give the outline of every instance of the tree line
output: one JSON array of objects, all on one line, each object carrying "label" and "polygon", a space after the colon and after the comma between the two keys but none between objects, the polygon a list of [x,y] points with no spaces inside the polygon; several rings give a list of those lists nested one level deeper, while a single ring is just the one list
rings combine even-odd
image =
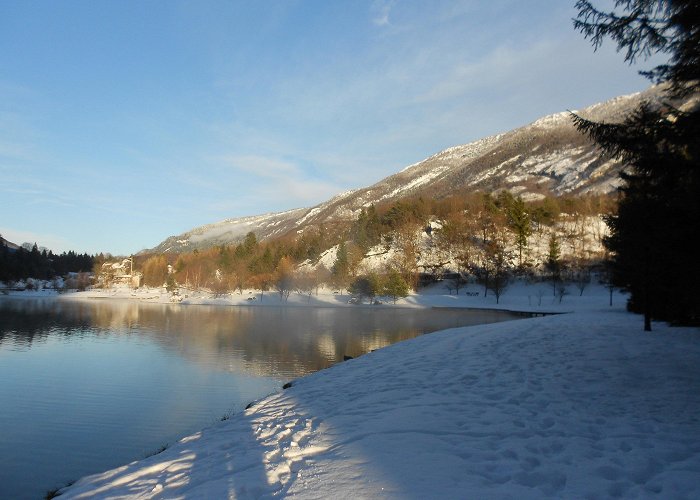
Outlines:
[{"label": "tree line", "polygon": [[[376,278],[361,263],[371,252],[392,254],[381,277],[394,273],[410,286],[416,287],[422,274],[440,275],[446,265],[440,258],[431,262],[432,269],[419,269],[420,256],[426,251],[418,235],[429,234],[432,246],[443,252],[459,275],[470,273],[498,296],[512,273],[540,272],[550,276],[555,291],[557,279],[593,259],[581,234],[583,207],[597,214],[605,214],[609,233],[604,235],[610,282],[630,292],[629,310],[644,314],[644,328],[650,331],[652,318],[682,324],[700,324],[700,262],[694,242],[700,238],[700,105],[690,99],[688,107],[678,104],[700,92],[700,4],[695,0],[615,0],[607,12],[596,8],[591,1],[577,0],[574,25],[596,48],[609,37],[630,63],[652,56],[666,56],[668,61],[642,73],[655,83],[664,85],[666,100],[661,107],[645,103],[622,122],[613,124],[596,123],[574,114],[576,127],[600,144],[602,155],[621,160],[625,167],[617,201],[601,197],[546,198],[532,204],[505,194],[494,196],[471,192],[438,200],[418,197],[363,208],[356,219],[332,228],[314,227],[300,235],[259,243],[251,232],[240,244],[174,256],[155,255],[138,257],[146,285],[176,285],[240,291],[249,286],[264,292],[275,286],[283,297],[289,288],[288,283],[324,283],[377,293]],[[2,247],[0,279],[58,274],[62,259],[34,250],[15,254]],[[531,239],[542,231],[549,239],[545,255],[533,258]],[[330,266],[306,266],[319,260],[332,246],[335,250],[335,260]],[[563,259],[563,249],[568,247],[573,258]],[[66,262],[78,256],[65,256]],[[431,220],[441,221],[435,228]]]},{"label": "tree line", "polygon": [[[180,286],[195,289],[206,288],[215,294],[242,293],[247,289],[276,293],[285,301],[293,291],[309,296],[322,285],[338,290],[348,290],[360,301],[373,301],[380,295],[395,300],[422,284],[452,276],[446,286],[452,284],[457,291],[468,279],[479,282],[498,299],[513,275],[531,273],[544,268],[544,257],[535,258],[530,247],[532,241],[556,235],[550,244],[556,249],[548,254],[549,268],[562,278],[567,264],[560,256],[559,245],[569,248],[568,254],[580,255],[577,263],[582,269],[601,256],[587,251],[583,232],[588,218],[596,218],[613,207],[614,199],[608,196],[547,197],[527,203],[505,190],[495,195],[480,193],[457,195],[439,200],[414,197],[361,208],[355,219],[334,227],[332,232],[321,226],[308,228],[302,233],[259,242],[252,231],[239,243],[174,255],[136,256],[134,266],[143,273],[143,284],[147,286],[164,286],[173,290]],[[379,257],[383,263],[378,266],[367,266],[368,257]],[[562,232],[562,221],[566,222],[568,229]]]},{"label": "tree line", "polygon": [[695,242],[700,238],[700,108],[696,98],[700,89],[700,3],[696,0],[616,0],[611,11],[599,10],[590,1],[580,0],[575,4],[578,12],[573,24],[597,49],[605,39],[612,39],[629,63],[655,56],[667,57],[666,62],[641,73],[655,83],[663,85],[665,101],[661,107],[645,102],[622,122],[613,124],[596,123],[574,115],[575,125],[599,144],[605,155],[621,160],[628,167],[623,173],[618,210],[607,218],[610,234],[605,243],[611,254],[612,282],[630,292],[629,310],[644,314],[644,330],[651,330],[652,319],[681,324],[700,324],[700,263]]},{"label": "tree line", "polygon": [[91,272],[94,264],[94,257],[87,254],[79,254],[73,251],[64,252],[60,254],[54,254],[51,250],[45,249],[40,250],[35,243],[29,250],[23,246],[13,250],[4,244],[0,246],[0,281],[6,282],[25,280],[29,278],[44,280],[51,280],[57,277],[63,277],[70,273]]}]

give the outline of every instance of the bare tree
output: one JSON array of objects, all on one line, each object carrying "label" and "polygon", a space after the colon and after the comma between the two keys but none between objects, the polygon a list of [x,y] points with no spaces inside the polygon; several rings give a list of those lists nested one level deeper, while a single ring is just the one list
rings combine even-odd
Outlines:
[{"label": "bare tree", "polygon": [[294,275],[294,266],[290,258],[285,256],[280,259],[274,274],[274,284],[280,296],[280,300],[287,301],[290,294],[294,287],[295,282]]}]

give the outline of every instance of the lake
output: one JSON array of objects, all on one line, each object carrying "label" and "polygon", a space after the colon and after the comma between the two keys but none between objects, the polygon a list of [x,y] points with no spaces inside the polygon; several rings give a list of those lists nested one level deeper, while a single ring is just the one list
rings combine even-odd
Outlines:
[{"label": "lake", "polygon": [[152,454],[182,437],[243,410],[248,403],[280,389],[283,383],[342,361],[344,356],[356,356],[414,336],[447,328],[514,319],[518,316],[502,311],[439,309],[405,309],[388,307],[326,308],[304,307],[258,307],[151,304],[133,301],[105,300],[74,300],[62,298],[4,298],[0,299],[0,498],[42,498],[46,492],[83,476],[109,469]]}]

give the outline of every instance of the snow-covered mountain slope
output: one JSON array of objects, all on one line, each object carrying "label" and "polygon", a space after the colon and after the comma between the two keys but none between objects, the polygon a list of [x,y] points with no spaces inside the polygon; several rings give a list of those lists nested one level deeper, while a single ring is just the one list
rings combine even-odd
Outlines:
[{"label": "snow-covered mountain slope", "polygon": [[198,227],[180,235],[170,237],[148,252],[167,253],[176,253],[240,241],[250,232],[254,232],[258,238],[264,239],[283,235],[305,215],[311,210],[302,208],[278,213],[271,213],[255,216],[228,219],[218,222]]},{"label": "snow-covered mountain slope", "polygon": [[[179,252],[239,241],[251,230],[261,240],[293,232],[298,233],[306,228],[354,218],[361,207],[414,195],[438,198],[471,190],[480,190],[490,192],[506,189],[526,200],[538,199],[548,194],[556,195],[612,192],[619,186],[620,163],[601,156],[595,144],[575,129],[570,112],[566,111],[544,117],[528,125],[508,132],[444,150],[370,186],[342,193],[314,207],[257,216],[226,220],[196,228],[181,235],[171,237],[150,251],[161,252]],[[575,112],[582,117],[600,122],[618,123],[644,100],[659,105],[663,101],[660,87],[653,87],[643,92],[615,98]]]}]

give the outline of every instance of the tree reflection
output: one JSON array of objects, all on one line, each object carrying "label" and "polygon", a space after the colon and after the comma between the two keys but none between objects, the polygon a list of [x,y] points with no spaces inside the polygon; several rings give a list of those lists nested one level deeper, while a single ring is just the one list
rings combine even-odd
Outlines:
[{"label": "tree reflection", "polygon": [[445,310],[415,310],[392,308],[346,308],[217,306],[165,304],[150,304],[132,301],[107,300],[24,299],[0,301],[0,345],[10,343],[16,348],[27,348],[50,335],[72,336],[131,335],[156,344],[189,360],[217,370],[269,377],[292,378],[325,368],[340,361],[347,355],[355,357],[378,348],[436,330],[465,325],[512,319],[508,313],[492,312]]}]

